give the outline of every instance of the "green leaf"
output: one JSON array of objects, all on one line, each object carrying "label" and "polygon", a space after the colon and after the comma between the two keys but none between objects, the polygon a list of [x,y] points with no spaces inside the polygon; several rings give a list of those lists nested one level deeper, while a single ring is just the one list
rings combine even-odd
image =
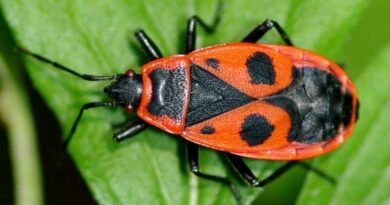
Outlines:
[{"label": "green leaf", "polygon": [[[166,56],[182,52],[184,43],[184,33],[188,17],[194,14],[201,16],[207,22],[212,22],[216,1],[201,0],[197,1],[175,0],[158,1],[134,0],[111,1],[99,0],[80,1],[16,0],[2,0],[2,6],[16,38],[20,45],[83,73],[102,75],[121,73],[130,67],[139,71],[139,67],[145,62],[145,58],[132,34],[135,29],[140,27],[147,31]],[[185,160],[184,143],[179,137],[166,134],[156,129],[150,129],[121,144],[114,144],[110,138],[113,131],[112,125],[125,122],[129,117],[123,112],[110,109],[97,109],[86,112],[70,145],[70,152],[98,202],[102,204],[235,204],[229,189],[216,183],[200,180],[189,173]],[[336,38],[340,35],[348,35],[353,25],[353,21],[367,4],[364,0],[326,1],[279,1],[265,0],[253,1],[230,0],[226,1],[221,25],[215,34],[207,35],[199,29],[198,47],[202,47],[219,43],[238,41],[254,27],[267,18],[276,20],[285,26],[298,46],[313,49],[331,57],[336,57],[346,38]],[[26,57],[26,65],[35,85],[58,118],[66,135],[82,103],[93,101],[100,101],[105,99],[101,91],[105,84],[100,82],[85,82],[67,74],[53,69],[49,66]],[[217,155],[210,151],[201,150],[201,169],[207,172],[232,178],[239,186],[246,204],[250,204],[260,191],[243,184],[231,170],[226,168]],[[252,168],[261,176],[273,170],[278,164],[248,160]],[[268,42],[281,42],[280,38],[273,32],[262,40]],[[348,7],[345,12],[343,5]]]}]

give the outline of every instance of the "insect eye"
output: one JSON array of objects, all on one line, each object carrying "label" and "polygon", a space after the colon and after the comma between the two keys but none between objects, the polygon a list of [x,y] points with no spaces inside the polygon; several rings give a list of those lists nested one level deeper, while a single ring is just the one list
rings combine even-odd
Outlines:
[{"label": "insect eye", "polygon": [[135,71],[131,69],[130,69],[126,71],[125,75],[130,76],[128,77],[133,77],[135,75]]},{"label": "insect eye", "polygon": [[134,106],[128,105],[126,106],[125,107],[125,111],[128,112],[132,112],[134,110],[133,107]]}]

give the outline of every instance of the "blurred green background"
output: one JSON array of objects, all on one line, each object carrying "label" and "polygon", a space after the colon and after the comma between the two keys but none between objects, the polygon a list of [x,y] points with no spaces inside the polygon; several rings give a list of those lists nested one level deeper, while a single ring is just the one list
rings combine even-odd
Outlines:
[{"label": "blurred green background", "polygon": [[[173,54],[182,51],[186,18],[195,12],[210,22],[215,1],[131,1],[116,2],[104,1],[86,2],[26,1],[1,0],[0,29],[0,204],[191,204],[234,204],[229,190],[209,182],[199,181],[189,174],[184,159],[181,141],[154,129],[149,130],[132,141],[117,145],[109,140],[113,129],[110,124],[118,124],[127,118],[121,111],[105,110],[87,116],[70,148],[72,159],[61,152],[61,136],[66,133],[80,105],[88,101],[101,99],[101,85],[74,82],[74,78],[52,70],[47,66],[30,59],[22,58],[13,50],[17,45],[21,45],[87,73],[106,74],[121,72],[128,67],[138,67],[146,61],[130,33],[137,27],[143,27],[155,38],[165,54]],[[390,83],[387,79],[390,74],[390,11],[390,2],[383,0],[360,1],[356,0],[322,2],[297,0],[291,1],[227,1],[221,28],[212,36],[199,31],[199,46],[237,40],[258,23],[268,17],[280,21],[291,35],[296,44],[321,53],[345,65],[346,70],[355,82],[361,97],[361,118],[352,139],[336,152],[310,162],[337,178],[338,184],[333,186],[300,168],[294,169],[261,191],[249,188],[228,168],[224,168],[225,162],[219,163],[219,156],[207,151],[202,154],[204,167],[207,171],[229,176],[238,184],[247,204],[390,204],[390,159],[388,125],[390,119],[388,102]],[[250,164],[260,176],[265,176],[281,164],[250,160]],[[276,34],[272,33],[265,38],[264,42],[281,42]]]}]

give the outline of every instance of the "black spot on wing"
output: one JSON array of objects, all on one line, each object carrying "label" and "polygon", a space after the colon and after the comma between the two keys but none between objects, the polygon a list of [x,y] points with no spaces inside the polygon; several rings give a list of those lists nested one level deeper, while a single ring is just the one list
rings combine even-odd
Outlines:
[{"label": "black spot on wing", "polygon": [[248,58],[246,62],[246,67],[247,65],[248,72],[251,78],[251,83],[254,84],[264,84],[271,85],[275,83],[275,72],[274,67],[272,63],[272,59],[266,54],[261,52],[256,52]]},{"label": "black spot on wing", "polygon": [[206,59],[206,64],[211,67],[217,70],[218,70],[220,69],[219,64],[219,60],[214,58],[210,58]]},{"label": "black spot on wing", "polygon": [[213,134],[215,132],[215,128],[211,126],[208,125],[204,127],[200,130],[201,134]]},{"label": "black spot on wing", "polygon": [[251,114],[245,118],[244,122],[241,126],[240,137],[250,146],[256,146],[261,144],[270,137],[274,129],[274,126],[268,122],[266,118],[258,114]]}]

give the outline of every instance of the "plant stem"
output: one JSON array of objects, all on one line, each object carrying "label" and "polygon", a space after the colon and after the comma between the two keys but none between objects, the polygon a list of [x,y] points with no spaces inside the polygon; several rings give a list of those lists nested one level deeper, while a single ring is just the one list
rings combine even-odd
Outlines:
[{"label": "plant stem", "polygon": [[41,170],[36,138],[37,138],[32,115],[27,99],[26,91],[22,86],[22,82],[15,72],[18,66],[7,66],[2,56],[0,56],[0,116],[5,124],[8,132],[10,151],[14,181],[14,197],[16,205],[38,205],[43,204],[42,182],[41,177]]}]

